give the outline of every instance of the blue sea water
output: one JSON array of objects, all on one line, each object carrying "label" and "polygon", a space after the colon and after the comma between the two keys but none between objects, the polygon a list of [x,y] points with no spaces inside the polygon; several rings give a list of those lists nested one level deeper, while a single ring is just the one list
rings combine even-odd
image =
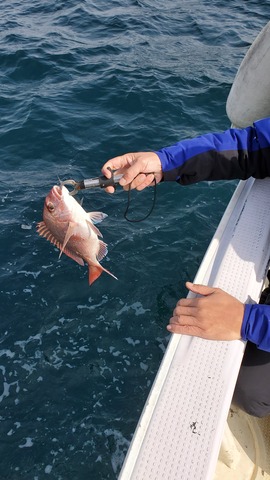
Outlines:
[{"label": "blue sea water", "polygon": [[[84,209],[105,211],[109,217],[99,226],[110,251],[103,264],[118,277],[117,281],[105,274],[89,288],[87,270],[63,255],[59,261],[56,249],[36,234],[36,223],[41,220],[44,198],[59,177],[80,179],[98,176],[102,165],[109,158],[128,151],[156,149],[205,132],[223,130],[230,125],[225,109],[226,99],[238,67],[247,49],[270,17],[270,3],[265,1],[217,0],[81,0],[2,0],[0,7],[0,109],[1,260],[0,385],[0,480],[87,480],[116,479],[118,475],[142,409],[169,340],[166,325],[177,300],[186,294],[185,281],[193,278],[237,182],[207,182],[189,187],[165,183],[158,186],[156,206],[151,216],[142,223],[128,223],[123,217],[128,195],[120,189],[112,196],[100,191],[84,192]],[[130,216],[144,216],[151,207],[153,192],[152,188],[140,193],[132,192]]]}]

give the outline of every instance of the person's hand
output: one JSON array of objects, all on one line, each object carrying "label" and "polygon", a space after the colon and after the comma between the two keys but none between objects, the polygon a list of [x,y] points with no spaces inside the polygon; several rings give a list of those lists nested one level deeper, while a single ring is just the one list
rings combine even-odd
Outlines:
[{"label": "person's hand", "polygon": [[[110,169],[114,171],[117,170],[117,173],[123,173],[123,176],[118,183],[125,189],[131,188],[132,189],[142,190],[147,187],[153,184],[154,178],[158,184],[163,176],[161,164],[160,160],[157,154],[153,152],[139,152],[135,153],[128,153],[108,160],[102,167],[102,173],[108,178],[112,177]],[[114,193],[114,187],[107,187],[106,191],[110,193]]]},{"label": "person's hand", "polygon": [[177,304],[173,312],[173,315],[167,328],[170,332],[174,333],[190,335],[212,340],[233,340],[241,338],[241,328],[244,312],[244,305],[232,296],[220,289],[202,285],[198,285],[187,282],[186,286],[190,291],[200,295],[200,297],[180,299]]}]

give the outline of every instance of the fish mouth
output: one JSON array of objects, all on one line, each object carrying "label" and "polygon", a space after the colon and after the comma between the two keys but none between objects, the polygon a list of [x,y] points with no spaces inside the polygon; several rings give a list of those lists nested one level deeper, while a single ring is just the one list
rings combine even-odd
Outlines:
[{"label": "fish mouth", "polygon": [[53,186],[52,192],[57,199],[60,200],[62,196],[62,186],[54,185],[56,186]]}]

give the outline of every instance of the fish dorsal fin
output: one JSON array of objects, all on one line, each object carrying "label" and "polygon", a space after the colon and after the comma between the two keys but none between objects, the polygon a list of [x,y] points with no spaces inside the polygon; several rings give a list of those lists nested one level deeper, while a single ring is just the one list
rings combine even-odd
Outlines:
[{"label": "fish dorsal fin", "polygon": [[88,212],[88,215],[90,219],[94,224],[99,223],[107,217],[108,215],[102,212]]},{"label": "fish dorsal fin", "polygon": [[44,221],[37,223],[37,231],[39,235],[45,238],[58,248],[61,252],[60,251],[60,256],[62,252],[64,253],[75,261],[79,264],[83,266],[84,262],[82,258],[77,255],[69,250],[68,248],[64,248],[61,242],[58,241],[51,232],[46,225]]},{"label": "fish dorsal fin", "polygon": [[46,225],[44,221],[37,223],[37,231],[39,235],[45,238],[57,247],[57,248],[61,248],[61,244],[60,243],[54,236],[51,232]]},{"label": "fish dorsal fin", "polygon": [[92,223],[91,219],[86,219],[86,221],[88,225],[96,235],[101,237],[102,238],[103,236],[99,229]]},{"label": "fish dorsal fin", "polygon": [[98,261],[101,261],[107,254],[108,253],[107,246],[103,241],[99,240],[99,251],[97,257]]}]

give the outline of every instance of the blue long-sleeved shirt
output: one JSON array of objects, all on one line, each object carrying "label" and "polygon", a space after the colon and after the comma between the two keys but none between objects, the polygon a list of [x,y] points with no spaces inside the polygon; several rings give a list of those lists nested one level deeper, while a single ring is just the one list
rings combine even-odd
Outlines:
[{"label": "blue long-sleeved shirt", "polygon": [[245,309],[244,316],[241,329],[241,336],[243,340],[248,340],[256,344],[261,350],[270,351],[270,305],[254,304],[246,304]]},{"label": "blue long-sleeved shirt", "polygon": [[[183,185],[187,185],[205,180],[246,179],[250,177],[263,178],[270,176],[270,117],[255,122],[253,126],[243,129],[229,129],[222,133],[207,134],[188,140],[184,140],[174,145],[160,149],[157,153],[160,159],[165,181],[176,181]],[[252,341],[259,348],[270,352],[270,305],[254,305],[246,304],[245,308],[241,331],[242,339]]]},{"label": "blue long-sleeved shirt", "polygon": [[229,129],[222,133],[212,133],[200,136],[190,140],[184,140],[174,145],[162,149],[156,152],[160,158],[165,181],[172,180],[177,181],[182,184],[186,185],[205,180],[246,179],[250,177],[263,178],[270,176],[270,118],[254,122],[254,126],[243,129]]}]

